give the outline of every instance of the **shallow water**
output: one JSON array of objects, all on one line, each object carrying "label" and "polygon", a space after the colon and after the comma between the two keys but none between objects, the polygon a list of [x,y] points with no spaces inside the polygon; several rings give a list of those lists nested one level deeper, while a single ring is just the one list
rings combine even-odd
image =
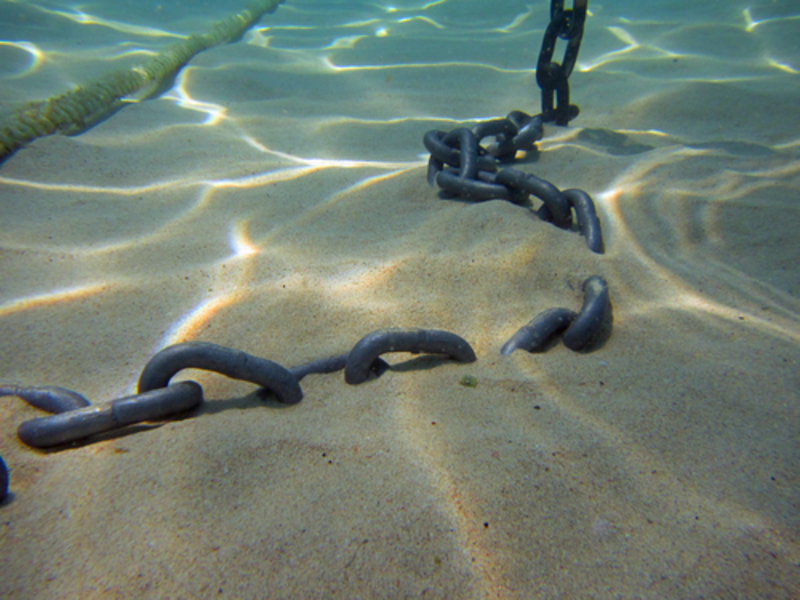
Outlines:
[{"label": "shallow water", "polygon": [[[0,595],[7,597],[287,597],[600,598],[795,597],[800,594],[799,464],[800,314],[797,226],[800,222],[800,122],[797,118],[800,13],[793,2],[592,2],[570,91],[582,114],[567,127],[546,126],[539,153],[519,159],[514,167],[594,196],[602,225],[607,253],[592,255],[581,236],[537,220],[528,208],[501,201],[478,203],[442,200],[427,183],[423,134],[520,111],[540,111],[534,69],[549,11],[548,2],[445,0],[426,4],[288,0],[239,41],[197,54],[160,97],[132,103],[82,135],[41,137],[0,164],[0,337],[3,341],[2,381],[73,388],[97,403],[133,392],[142,367],[157,349],[196,339],[231,346],[290,366],[346,351],[367,332],[390,326],[446,329],[467,338],[479,357],[473,365],[389,354],[394,370],[360,386],[346,385],[341,374],[307,376],[302,403],[288,408],[256,394],[252,385],[197,371],[181,373],[202,383],[207,403],[191,417],[49,452],[29,450],[15,435],[19,423],[42,414],[13,397],[0,401],[0,452],[10,468],[10,494],[0,507]],[[0,4],[0,114],[146,60],[153,53],[242,9],[242,2],[101,2],[86,4],[10,2]],[[498,354],[503,343],[539,311],[556,306],[581,307],[581,282],[592,274],[609,281],[614,331],[595,351],[577,355],[558,342],[541,354]],[[458,384],[464,375],[478,378],[475,389]]]}]

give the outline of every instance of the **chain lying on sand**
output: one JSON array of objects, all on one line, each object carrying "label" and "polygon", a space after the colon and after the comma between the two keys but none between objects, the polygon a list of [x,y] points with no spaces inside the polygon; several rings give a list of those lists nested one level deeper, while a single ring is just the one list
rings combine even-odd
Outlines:
[{"label": "chain lying on sand", "polygon": [[[536,142],[543,136],[542,115],[531,116],[519,111],[512,111],[506,118],[480,122],[471,129],[461,127],[448,132],[433,130],[426,133],[423,141],[430,154],[428,165],[428,182],[438,184],[442,189],[439,197],[479,201],[502,199],[523,205],[532,194],[543,201],[536,213],[538,217],[563,229],[570,229],[573,224],[573,210],[580,231],[591,251],[600,254],[605,253],[601,228],[593,200],[586,192],[577,189],[561,190],[548,181],[512,168],[497,171],[497,160],[510,160],[520,151],[534,151]],[[481,146],[479,141],[488,136],[494,136],[495,142],[488,147]]]},{"label": "chain lying on sand", "polygon": [[[193,380],[170,384],[173,375],[186,368],[204,369],[256,384],[275,395],[278,401],[291,406],[304,398],[300,382],[306,375],[344,370],[347,384],[358,385],[392,368],[380,356],[385,353],[400,352],[442,354],[466,364],[478,359],[466,340],[447,331],[415,329],[384,329],[370,333],[357,342],[349,352],[286,368],[273,361],[212,343],[190,342],[170,346],[155,354],[141,372],[137,394],[93,406],[83,395],[57,386],[28,387],[0,384],[0,395],[15,395],[37,408],[56,414],[23,422],[18,429],[18,438],[31,447],[44,448],[61,446],[141,422],[160,420],[198,408],[203,402],[203,388]],[[563,10],[563,0],[551,0],[551,21],[545,33],[537,67],[537,82],[542,92],[542,112],[535,116],[514,110],[504,118],[477,123],[472,129],[462,127],[449,132],[429,131],[423,141],[430,154],[427,180],[442,187],[441,197],[474,200],[504,199],[519,204],[528,202],[531,194],[543,202],[536,215],[562,229],[572,229],[573,217],[591,252],[604,253],[602,233],[593,201],[585,191],[572,189],[562,191],[550,182],[512,168],[497,169],[498,161],[511,161],[519,151],[533,152],[547,122],[565,125],[580,112],[577,106],[570,105],[568,79],[576,60],[582,36],[588,0],[574,0],[574,10]],[[507,356],[517,349],[541,353],[552,339],[563,332],[564,345],[574,351],[591,350],[604,333],[611,333],[611,308],[607,283],[594,275],[583,282],[584,301],[579,313],[566,308],[547,309],[517,331],[503,346],[500,353]],[[14,128],[0,130],[0,160],[34,137],[53,133],[61,125],[44,128],[22,120],[20,139],[3,137]],[[562,65],[551,61],[557,38],[569,41]],[[0,456],[0,502],[7,496],[9,479],[7,467]],[[252,6],[265,11],[272,10],[281,0],[254,0]],[[255,11],[235,26],[243,28],[258,18]],[[61,114],[56,110],[36,108],[36,118],[45,113]],[[479,143],[491,135],[495,140],[486,148]],[[81,111],[74,120],[81,123],[88,120]],[[470,377],[464,376],[461,383],[472,386]],[[121,95],[109,95],[113,102]]]},{"label": "chain lying on sand", "polygon": [[392,368],[379,356],[384,353],[399,352],[441,354],[463,363],[474,362],[477,358],[471,346],[463,338],[446,331],[418,329],[383,329],[371,333],[359,340],[349,352],[318,360],[288,369],[273,361],[219,345],[205,342],[188,342],[170,346],[155,354],[143,369],[138,382],[138,394],[117,399],[103,404],[91,405],[82,395],[67,389],[53,386],[25,387],[10,385],[0,386],[0,395],[16,395],[35,407],[58,414],[24,421],[18,429],[18,437],[27,445],[39,448],[58,446],[141,422],[158,420],[196,408],[203,402],[202,386],[192,381],[169,384],[172,377],[181,370],[190,368],[207,370],[258,385],[274,395],[280,403],[291,405],[300,402],[304,395],[298,381],[311,373],[330,373],[344,369],[346,382],[356,386]]},{"label": "chain lying on sand", "polygon": [[564,331],[562,338],[565,346],[574,351],[584,350],[593,342],[611,319],[608,289],[606,282],[598,276],[593,276],[586,279],[583,284],[585,298],[579,314],[567,308],[553,308],[540,313],[526,325],[519,329],[504,345],[501,350],[501,355],[508,355],[517,349],[523,349],[533,353],[543,351],[547,343],[555,336]]},{"label": "chain lying on sand", "polygon": [[[156,421],[197,408],[203,401],[202,388],[196,382],[186,381],[170,384],[172,377],[183,369],[203,369],[258,385],[274,395],[279,402],[290,405],[300,402],[304,396],[299,383],[306,375],[344,370],[347,384],[357,385],[379,376],[391,368],[380,356],[387,353],[401,352],[445,355],[461,363],[473,363],[477,358],[470,344],[458,335],[447,331],[419,329],[382,329],[364,336],[348,352],[288,368],[270,360],[219,345],[205,342],[187,342],[170,346],[156,353],[143,368],[138,384],[138,394],[91,406],[88,400],[77,392],[54,386],[30,387],[0,384],[0,395],[15,395],[38,408],[56,414],[23,422],[18,429],[18,437],[27,445],[39,448],[58,446],[145,421]],[[501,354],[508,355],[515,349],[524,349],[532,352],[541,351],[548,340],[565,329],[563,337],[566,346],[575,351],[587,350],[603,329],[610,306],[605,282],[597,276],[584,281],[585,301],[579,313],[565,309],[546,311],[516,333],[503,347]]]}]

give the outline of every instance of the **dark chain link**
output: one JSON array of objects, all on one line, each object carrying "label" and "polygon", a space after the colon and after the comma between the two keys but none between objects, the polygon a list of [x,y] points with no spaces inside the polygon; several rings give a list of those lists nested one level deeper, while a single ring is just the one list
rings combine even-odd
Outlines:
[{"label": "dark chain link", "polygon": [[187,342],[167,347],[154,355],[143,368],[138,384],[138,394],[121,398],[102,404],[91,405],[85,397],[68,389],[54,386],[28,387],[0,384],[0,395],[14,395],[43,410],[56,414],[23,422],[18,429],[19,439],[31,447],[44,448],[62,445],[138,423],[163,419],[199,407],[203,401],[202,387],[194,381],[170,382],[174,375],[184,369],[202,369],[256,384],[275,396],[280,403],[289,405],[299,403],[303,396],[299,383],[306,375],[328,373],[344,370],[346,382],[355,386],[381,374],[392,367],[379,356],[388,352],[400,352],[441,354],[463,363],[473,363],[477,358],[471,346],[462,338],[448,331],[417,329],[383,329],[371,333],[359,340],[349,352],[316,360],[291,368],[286,368],[275,362],[237,350],[206,342]]},{"label": "dark chain link", "polygon": [[[558,125],[566,125],[579,114],[579,108],[575,105],[570,105],[570,95],[568,79],[572,73],[580,48],[586,16],[588,0],[574,0],[572,10],[563,10],[564,0],[551,0],[551,20],[544,35],[536,69],[536,81],[541,90],[541,115],[543,122],[554,122]],[[568,41],[561,64],[551,61],[558,38]],[[557,105],[553,104],[557,99]]]},{"label": "dark chain link", "polygon": [[[334,372],[344,369],[346,383],[358,384],[391,368],[379,356],[386,352],[437,353],[467,363],[477,359],[468,342],[448,331],[388,329],[366,335],[348,352],[287,369],[271,361],[213,344],[192,342],[169,347],[156,354],[143,369],[137,394],[95,406],[78,393],[54,386],[28,387],[0,384],[0,395],[15,395],[40,408],[57,415],[25,421],[18,429],[20,440],[36,448],[60,445],[144,421],[158,420],[198,407],[203,401],[202,387],[192,381],[169,384],[173,375],[184,368],[202,368],[261,385],[286,405],[301,401],[300,380],[308,374]],[[442,197],[460,197],[472,200],[505,199],[521,205],[532,195],[543,201],[537,216],[562,228],[571,228],[574,213],[580,230],[592,252],[603,253],[603,241],[593,201],[583,190],[561,190],[546,180],[507,167],[498,172],[497,163],[512,160],[519,151],[534,152],[546,121],[565,126],[580,113],[578,107],[569,104],[569,78],[574,68],[582,38],[588,0],[574,0],[572,10],[563,10],[563,0],[551,0],[551,20],[545,33],[537,65],[537,82],[542,92],[542,112],[535,116],[513,110],[506,118],[480,122],[470,129],[461,127],[450,132],[429,131],[423,140],[430,153],[428,180],[442,187]],[[610,307],[606,282],[595,275],[584,282],[585,302],[579,313],[563,307],[544,311],[516,333],[501,349],[504,355],[519,349],[541,352],[547,339],[563,332],[564,345],[578,352],[592,347],[602,330],[610,331]],[[8,492],[8,469],[0,457],[0,502]],[[562,64],[551,61],[558,37],[568,41]],[[495,140],[485,147],[479,142],[490,136]]]},{"label": "dark chain link", "polygon": [[[161,420],[199,407],[203,402],[202,386],[193,381],[170,382],[173,376],[183,369],[204,369],[259,385],[283,404],[295,404],[303,398],[300,382],[308,374],[344,371],[346,384],[357,385],[382,374],[392,367],[380,357],[383,353],[398,352],[441,354],[463,363],[471,363],[478,359],[467,340],[447,331],[418,329],[384,329],[370,333],[359,340],[349,352],[316,360],[288,369],[275,362],[237,350],[206,342],[187,342],[167,347],[153,356],[143,369],[139,379],[138,393],[102,404],[92,405],[82,395],[64,388],[53,386],[29,387],[0,384],[0,395],[14,395],[43,410],[56,414],[24,421],[18,428],[18,437],[27,445],[39,448],[59,446],[146,421]],[[555,328],[551,322],[522,328],[503,348],[506,355],[517,348],[539,350],[531,339],[543,337],[543,328],[547,330],[546,337],[564,330],[565,345],[576,351],[583,350],[595,337],[602,325],[598,316],[606,312],[606,307],[591,299],[588,294],[580,313],[568,311]],[[575,343],[566,343],[574,337]]]},{"label": "dark chain link", "polygon": [[[543,136],[542,116],[533,116],[514,110],[504,119],[497,119],[481,122],[470,128],[458,128],[448,133],[435,130],[427,132],[423,141],[430,154],[428,169],[428,182],[438,184],[441,189],[440,197],[480,201],[502,199],[518,204],[525,204],[532,195],[541,200],[543,205],[535,212],[542,219],[564,229],[570,229],[573,224],[573,211],[580,231],[591,251],[602,254],[604,250],[601,228],[593,201],[587,193],[581,190],[573,189],[563,191],[548,181],[512,168],[504,168],[498,172],[498,161],[509,161],[520,151],[531,152],[536,150],[535,144]],[[494,142],[484,147],[480,142],[486,136],[494,136]]]},{"label": "dark chain link", "polygon": [[[603,253],[604,247],[600,225],[592,199],[583,191],[574,189],[562,191],[550,182],[508,167],[498,172],[498,162],[511,162],[519,152],[537,152],[536,142],[543,137],[543,123],[554,121],[559,125],[567,125],[579,112],[578,106],[570,105],[568,79],[573,70],[582,39],[588,0],[573,0],[573,10],[564,10],[564,0],[551,0],[550,21],[544,35],[536,71],[538,84],[542,90],[542,113],[532,116],[518,110],[512,111],[504,118],[480,122],[470,129],[462,127],[449,132],[435,130],[427,132],[423,141],[430,154],[427,177],[430,184],[438,184],[441,189],[440,197],[479,201],[502,199],[518,204],[526,203],[532,194],[544,203],[536,212],[540,218],[564,229],[572,228],[574,211],[578,226],[592,252]],[[558,37],[568,41],[563,63],[552,62],[552,57]],[[481,145],[481,140],[492,136],[495,141],[485,146]],[[554,106],[555,97],[559,105]]]}]

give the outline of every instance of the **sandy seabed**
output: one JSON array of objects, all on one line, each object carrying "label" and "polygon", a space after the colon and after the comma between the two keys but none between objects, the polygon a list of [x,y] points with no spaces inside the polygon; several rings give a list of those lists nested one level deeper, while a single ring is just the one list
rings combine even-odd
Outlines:
[{"label": "sandy seabed", "polygon": [[[427,182],[423,133],[540,107],[533,69],[548,15],[548,2],[449,0],[422,5],[289,0],[239,42],[199,54],[160,98],[133,104],[80,136],[41,138],[0,165],[0,380],[72,388],[99,402],[130,393],[147,358],[169,344],[195,339],[232,346],[289,366],[348,350],[362,335],[385,326],[447,329],[470,341],[479,359],[471,364],[401,354],[387,355],[394,368],[376,380],[350,387],[339,373],[303,379],[304,401],[290,408],[259,396],[253,385],[194,370],[180,373],[203,384],[206,403],[190,416],[45,453],[25,447],[15,435],[20,422],[42,414],[14,397],[0,401],[0,453],[10,467],[10,495],[0,507],[0,596],[11,598],[796,598],[800,596],[800,268],[800,118],[800,16],[792,2],[647,3],[589,3],[591,14],[571,87],[582,114],[567,129],[548,125],[538,153],[516,162],[517,168],[595,197],[607,252],[593,255],[579,235],[537,220],[529,208],[502,201],[475,203],[439,199]],[[2,3],[2,40],[33,42],[45,57],[40,65],[20,43],[0,45],[0,108],[57,94],[97,74],[137,63],[142,47],[156,51],[176,38],[158,33],[190,34],[241,8],[235,1],[192,10],[118,2],[93,5],[94,24],[79,24],[67,4]],[[594,352],[576,354],[557,342],[542,354],[498,354],[511,334],[545,308],[582,305],[581,281],[593,274],[608,280],[613,307],[614,333]],[[475,389],[459,385],[464,374],[478,378]]]}]

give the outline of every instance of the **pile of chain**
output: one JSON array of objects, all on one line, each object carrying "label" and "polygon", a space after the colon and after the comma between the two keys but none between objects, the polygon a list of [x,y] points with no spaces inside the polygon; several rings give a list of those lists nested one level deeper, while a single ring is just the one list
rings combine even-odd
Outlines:
[{"label": "pile of chain", "polygon": [[[578,106],[570,105],[568,78],[572,72],[581,42],[586,14],[586,0],[576,0],[574,10],[563,10],[563,0],[551,0],[551,21],[546,30],[536,69],[537,81],[542,93],[542,113],[533,116],[518,110],[512,111],[504,118],[481,122],[470,128],[458,128],[448,132],[433,130],[426,134],[423,141],[430,154],[428,166],[428,182],[441,187],[440,197],[479,201],[502,199],[518,204],[527,203],[531,194],[543,202],[537,213],[538,217],[563,229],[570,229],[573,224],[573,211],[580,231],[592,252],[603,254],[604,247],[600,225],[593,201],[587,193],[578,189],[561,190],[548,181],[512,168],[497,169],[499,164],[513,161],[518,152],[535,152],[537,143],[543,136],[543,124],[554,121],[558,125],[565,125],[579,114]],[[568,41],[562,65],[551,60],[558,37]],[[494,137],[493,143],[484,147],[481,143],[486,137]]]},{"label": "pile of chain", "polygon": [[[498,169],[498,160],[512,156],[519,150],[532,151],[536,142],[542,138],[542,115],[532,116],[515,110],[505,118],[481,122],[471,128],[458,128],[448,132],[433,130],[426,133],[424,143],[430,154],[428,169],[428,181],[439,185],[442,190],[440,197],[479,201],[502,199],[518,204],[525,204],[531,195],[541,199],[542,205],[536,213],[539,218],[564,229],[572,228],[574,211],[578,227],[592,252],[603,254],[604,247],[601,228],[593,200],[586,192],[578,189],[561,190],[548,181],[512,168]],[[486,148],[479,142],[486,136],[494,136],[495,142]]]}]

